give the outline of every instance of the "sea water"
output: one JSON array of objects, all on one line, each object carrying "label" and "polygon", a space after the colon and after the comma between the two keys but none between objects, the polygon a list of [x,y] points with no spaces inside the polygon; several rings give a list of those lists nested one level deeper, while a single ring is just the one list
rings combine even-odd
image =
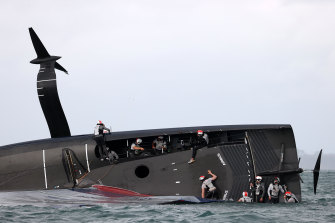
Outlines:
[{"label": "sea water", "polygon": [[322,171],[320,174],[317,195],[313,194],[313,175],[311,171],[306,171],[300,175],[304,182],[302,185],[302,193],[303,201],[298,204],[275,204],[237,203],[233,202],[225,203],[196,204],[180,205],[161,205],[157,204],[157,200],[138,198],[115,199],[96,195],[65,190],[0,193],[0,222],[335,222],[335,171]]}]

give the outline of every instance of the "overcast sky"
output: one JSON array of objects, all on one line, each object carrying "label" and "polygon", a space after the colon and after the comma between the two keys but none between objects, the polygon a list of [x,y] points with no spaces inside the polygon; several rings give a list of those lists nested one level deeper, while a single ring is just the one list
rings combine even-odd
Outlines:
[{"label": "overcast sky", "polygon": [[297,148],[311,154],[323,148],[326,153],[335,153],[334,144],[335,82],[335,2],[314,0],[257,0],[251,1],[197,0],[154,0],[58,1],[34,0],[28,1],[2,0],[0,10],[1,39],[0,44],[0,107],[0,145],[51,137],[38,100],[36,89],[36,78],[39,67],[28,62],[36,57],[27,28],[33,27],[51,55],[63,56],[58,62],[69,71],[70,76],[56,70],[59,95],[73,135],[92,133],[97,120],[102,120],[115,131],[206,125],[247,124],[291,124],[295,134]]}]

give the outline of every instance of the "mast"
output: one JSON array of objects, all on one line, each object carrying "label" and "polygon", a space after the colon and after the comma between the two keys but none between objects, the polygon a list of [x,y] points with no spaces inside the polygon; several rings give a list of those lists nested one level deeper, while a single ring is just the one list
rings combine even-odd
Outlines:
[{"label": "mast", "polygon": [[59,99],[57,88],[55,68],[66,73],[68,72],[58,63],[56,61],[62,57],[56,56],[50,56],[49,54],[37,35],[32,28],[29,28],[29,31],[33,45],[37,55],[37,58],[29,62],[35,64],[40,64],[40,68],[39,72],[37,76],[37,90],[40,103],[45,117],[49,128],[50,134],[52,138],[65,137],[71,136],[69,126],[65,115]]}]

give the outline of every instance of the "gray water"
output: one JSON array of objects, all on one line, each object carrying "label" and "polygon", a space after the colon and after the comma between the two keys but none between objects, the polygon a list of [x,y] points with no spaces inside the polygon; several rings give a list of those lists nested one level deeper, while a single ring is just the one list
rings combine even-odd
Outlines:
[{"label": "gray water", "polygon": [[335,171],[322,171],[320,174],[317,196],[313,195],[313,176],[311,172],[305,172],[301,175],[304,182],[302,185],[302,191],[303,201],[298,204],[247,204],[230,202],[226,203],[195,204],[183,205],[158,205],[160,199],[142,198],[115,199],[106,197],[66,190],[0,193],[0,202],[1,206],[0,217],[0,222],[115,222],[287,222],[335,222]]}]

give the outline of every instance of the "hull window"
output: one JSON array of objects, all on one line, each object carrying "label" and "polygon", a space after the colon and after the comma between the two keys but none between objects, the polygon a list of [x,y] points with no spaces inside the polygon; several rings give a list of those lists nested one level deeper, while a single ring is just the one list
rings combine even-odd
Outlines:
[{"label": "hull window", "polygon": [[147,166],[141,165],[142,166],[138,166],[135,170],[135,175],[139,178],[144,178],[148,176],[149,174],[149,168]]}]

